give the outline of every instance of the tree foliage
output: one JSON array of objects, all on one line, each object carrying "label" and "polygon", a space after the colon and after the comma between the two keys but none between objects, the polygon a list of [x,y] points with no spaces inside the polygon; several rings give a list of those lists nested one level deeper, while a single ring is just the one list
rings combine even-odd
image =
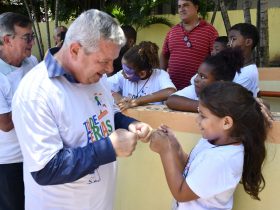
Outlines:
[{"label": "tree foliage", "polygon": [[154,11],[157,6],[161,5],[166,2],[168,1],[166,0],[141,0],[135,1],[131,0],[127,0],[125,1],[113,1],[106,5],[105,6],[105,11],[115,17],[119,21],[121,25],[131,25],[135,26],[136,30],[139,30],[141,28],[147,27],[150,25],[158,23],[163,24],[170,26],[172,26],[172,24],[167,18],[156,16]]}]

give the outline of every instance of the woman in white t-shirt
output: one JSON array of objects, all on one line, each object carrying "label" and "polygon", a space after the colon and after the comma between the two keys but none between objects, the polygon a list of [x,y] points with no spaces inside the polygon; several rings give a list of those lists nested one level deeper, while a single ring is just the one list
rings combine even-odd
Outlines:
[{"label": "woman in white t-shirt", "polygon": [[158,46],[154,43],[147,41],[143,41],[138,45],[134,46],[125,53],[122,60],[122,64],[123,70],[112,76],[108,78],[114,98],[116,102],[122,111],[128,108],[142,105],[151,103],[154,104],[162,104],[167,98],[170,95],[176,91],[176,89],[170,78],[168,73],[164,70],[158,69],[159,64],[158,51]]},{"label": "woman in white t-shirt", "polygon": [[197,112],[198,102],[200,91],[208,85],[216,81],[232,81],[237,72],[240,72],[240,69],[243,65],[244,60],[243,55],[240,49],[227,48],[215,55],[210,56],[206,58],[200,66],[198,70],[197,75],[194,80],[194,84],[191,85],[181,90],[176,92],[169,97],[168,98],[166,104],[169,108],[173,110],[182,111]]},{"label": "woman in white t-shirt", "polygon": [[220,81],[209,85],[202,90],[199,101],[197,123],[203,136],[188,156],[184,151],[171,129],[166,126],[162,126],[157,130],[153,132],[150,138],[150,148],[155,152],[159,154],[164,168],[166,178],[170,191],[177,202],[174,202],[176,210],[231,210],[233,207],[233,194],[238,184],[242,181],[245,192],[249,194],[253,199],[260,200],[259,195],[260,191],[265,187],[265,181],[262,172],[263,163],[266,155],[265,142],[268,130],[269,121],[263,113],[262,104],[258,103],[251,93],[245,88],[238,84],[231,82],[224,82]]}]

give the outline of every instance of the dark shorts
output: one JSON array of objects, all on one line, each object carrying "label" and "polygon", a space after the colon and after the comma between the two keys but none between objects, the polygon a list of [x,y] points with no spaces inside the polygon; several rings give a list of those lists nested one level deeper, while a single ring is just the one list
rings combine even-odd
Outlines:
[{"label": "dark shorts", "polygon": [[24,210],[24,193],[23,172],[23,164],[21,163],[15,163],[11,164],[0,164],[0,210]]}]

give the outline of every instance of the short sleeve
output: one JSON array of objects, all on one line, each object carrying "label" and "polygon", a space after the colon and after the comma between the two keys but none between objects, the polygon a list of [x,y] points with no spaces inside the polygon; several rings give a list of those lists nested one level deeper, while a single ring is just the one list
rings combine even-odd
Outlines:
[{"label": "short sleeve", "polygon": [[172,88],[176,89],[175,85],[173,83],[170,78],[169,74],[165,71],[163,70],[159,70],[160,72],[160,89]]},{"label": "short sleeve", "polygon": [[171,95],[176,95],[188,98],[194,100],[198,100],[198,98],[195,91],[195,86],[193,85],[189,85],[191,86],[186,87],[183,89],[178,91]]},{"label": "short sleeve", "polygon": [[109,77],[108,78],[107,80],[110,85],[112,93],[113,92],[120,92],[122,90],[121,83],[122,85],[122,81],[121,81],[123,78],[122,71],[119,71],[119,72]]},{"label": "short sleeve", "polygon": [[202,157],[194,159],[190,166],[188,174],[186,178],[186,182],[193,192],[201,198],[209,198],[224,192],[228,191],[232,192],[236,187],[240,180],[240,176],[234,176],[234,173],[231,168],[229,163],[226,162],[222,155],[217,155],[212,153],[208,153]]},{"label": "short sleeve", "polygon": [[30,100],[26,101],[22,100],[20,96],[15,95],[12,106],[13,115],[12,116],[16,131],[24,158],[24,161],[28,171],[32,172],[41,170],[57,153],[63,146],[62,140],[54,117],[50,109],[48,104],[43,99]]},{"label": "short sleeve", "polygon": [[0,114],[4,114],[10,112],[11,112],[11,108],[12,94],[12,89],[10,84],[8,80],[4,75],[0,73]]},{"label": "short sleeve", "polygon": [[162,49],[162,54],[166,56],[170,55],[169,46],[169,38],[172,28],[167,34],[164,41]]},{"label": "short sleeve", "polygon": [[237,83],[241,85],[253,93],[254,97],[257,97],[257,94],[259,90],[259,81],[258,76],[259,78],[257,67],[254,65],[251,65],[244,67],[241,69],[241,73],[236,73],[235,78],[234,76],[233,82]]}]

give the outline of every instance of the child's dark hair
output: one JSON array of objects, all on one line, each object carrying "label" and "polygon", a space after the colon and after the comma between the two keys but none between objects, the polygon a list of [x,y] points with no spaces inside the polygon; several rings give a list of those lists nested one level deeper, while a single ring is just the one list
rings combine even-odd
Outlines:
[{"label": "child's dark hair", "polygon": [[216,38],[215,41],[215,42],[219,42],[220,43],[226,48],[228,43],[228,37],[226,36],[220,36]]},{"label": "child's dark hair", "polygon": [[240,68],[243,66],[244,62],[244,58],[241,49],[237,48],[228,48],[224,50],[223,50],[217,54],[212,56],[207,57],[203,62],[203,63],[207,63],[208,65],[212,66],[212,70],[211,73],[217,81],[223,80],[226,81],[231,81],[233,80],[236,73],[236,72],[240,72]]},{"label": "child's dark hair", "polygon": [[248,90],[240,85],[232,82],[225,82],[219,81],[209,85],[202,90],[200,94],[200,103],[211,111],[215,115],[222,118],[222,117],[229,116],[233,119],[233,126],[231,130],[230,136],[238,141],[242,142],[244,146],[244,161],[242,177],[242,181],[245,191],[253,198],[259,200],[258,194],[265,187],[265,181],[261,171],[266,154],[265,144],[265,140],[267,136],[268,126],[268,121],[262,114],[260,105]]},{"label": "child's dark hair", "polygon": [[158,68],[159,66],[159,61],[158,52],[159,48],[155,43],[148,41],[143,41],[137,45],[136,45],[128,50],[124,55],[123,57],[126,61],[128,63],[132,64],[136,71],[148,70],[150,71],[154,68]]},{"label": "child's dark hair", "polygon": [[234,30],[239,31],[242,36],[246,38],[252,39],[252,50],[258,44],[259,40],[259,34],[258,30],[254,25],[247,23],[238,23],[230,28],[230,30]]},{"label": "child's dark hair", "polygon": [[135,40],[135,43],[137,38],[137,33],[136,31],[132,26],[128,25],[125,25],[121,26],[122,29],[127,39],[128,38]]}]

